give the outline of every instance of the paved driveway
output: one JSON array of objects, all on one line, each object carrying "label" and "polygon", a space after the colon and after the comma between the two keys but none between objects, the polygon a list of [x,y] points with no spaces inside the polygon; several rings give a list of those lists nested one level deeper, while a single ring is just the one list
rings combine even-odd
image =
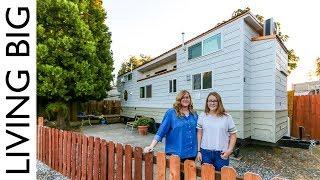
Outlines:
[{"label": "paved driveway", "polygon": [[[112,141],[117,143],[128,144],[132,145],[132,146],[136,147],[136,146],[144,148],[150,144],[154,137],[154,134],[147,133],[149,134],[147,136],[143,136],[138,134],[137,129],[134,129],[132,132],[131,129],[127,130],[125,130],[125,125],[120,123],[116,124],[104,125],[102,125],[85,126],[82,130],[83,133],[89,136],[99,137],[107,140],[108,141]],[[160,141],[158,144],[155,148],[154,150],[155,152],[162,151],[164,152],[164,144],[165,138],[162,143]]]}]

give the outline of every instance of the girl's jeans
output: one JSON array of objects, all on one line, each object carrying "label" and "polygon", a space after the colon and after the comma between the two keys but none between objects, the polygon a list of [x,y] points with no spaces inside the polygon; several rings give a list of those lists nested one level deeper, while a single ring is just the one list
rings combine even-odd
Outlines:
[{"label": "girl's jeans", "polygon": [[222,159],[221,156],[222,151],[218,151],[212,150],[202,149],[201,147],[202,163],[206,163],[211,164],[215,167],[215,170],[220,171],[223,166],[228,166],[229,164],[229,158],[227,159]]}]

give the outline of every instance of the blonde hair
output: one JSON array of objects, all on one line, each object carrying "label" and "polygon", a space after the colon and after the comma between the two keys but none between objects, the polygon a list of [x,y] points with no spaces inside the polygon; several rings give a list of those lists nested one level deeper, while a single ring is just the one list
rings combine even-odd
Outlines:
[{"label": "blonde hair", "polygon": [[205,112],[207,115],[210,111],[209,107],[208,106],[208,102],[209,96],[213,96],[216,97],[216,98],[218,102],[218,109],[217,107],[216,112],[218,116],[222,116],[226,115],[226,111],[225,110],[222,102],[221,97],[217,92],[210,92],[207,97],[205,105]]},{"label": "blonde hair", "polygon": [[173,104],[173,108],[175,109],[178,116],[180,116],[184,115],[181,111],[182,106],[181,103],[182,97],[187,94],[188,94],[190,99],[190,103],[188,107],[189,112],[193,114],[195,113],[194,108],[193,110],[193,105],[190,93],[186,90],[183,90],[179,92],[176,97],[175,103]]}]

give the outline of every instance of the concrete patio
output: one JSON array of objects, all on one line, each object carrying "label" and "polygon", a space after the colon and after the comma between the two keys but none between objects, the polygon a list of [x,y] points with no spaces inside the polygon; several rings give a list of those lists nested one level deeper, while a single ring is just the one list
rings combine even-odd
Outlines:
[{"label": "concrete patio", "polygon": [[[82,129],[82,133],[87,135],[90,136],[99,137],[108,141],[112,141],[116,143],[129,144],[135,147],[141,147],[143,148],[149,145],[153,139],[154,138],[154,134],[148,133],[148,135],[144,136],[138,134],[137,130],[135,127],[132,132],[130,127],[129,126],[127,130],[125,130],[125,124],[119,123],[116,124],[102,125],[84,126]],[[157,146],[156,146],[154,150],[155,152],[162,151],[164,152],[164,143],[165,139],[163,139],[163,142],[159,142]]]}]

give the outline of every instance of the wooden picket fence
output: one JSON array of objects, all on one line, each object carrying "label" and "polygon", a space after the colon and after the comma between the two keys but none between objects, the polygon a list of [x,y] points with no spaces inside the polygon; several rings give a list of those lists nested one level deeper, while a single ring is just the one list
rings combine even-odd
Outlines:
[{"label": "wooden picket fence", "polygon": [[305,131],[304,132],[304,138],[308,138],[313,139],[320,140],[320,130],[319,132],[320,126],[320,95],[308,95],[304,96],[294,96],[293,99],[293,114],[291,132],[291,136],[298,137],[299,135],[299,126],[303,126]]},{"label": "wooden picket fence", "polygon": [[[173,180],[179,180],[181,171],[185,173],[185,179],[189,180],[193,180],[199,177],[205,180],[212,180],[216,179],[229,180],[257,180],[262,178],[257,174],[249,172],[244,174],[244,177],[238,177],[234,168],[230,167],[223,167],[221,172],[215,172],[214,167],[208,164],[204,164],[197,168],[194,161],[186,160],[182,165],[178,156],[170,156],[167,160],[165,153],[161,152],[156,153],[156,156],[152,153],[143,154],[142,147],[133,147],[130,145],[124,145],[101,139],[97,137],[88,136],[75,132],[65,131],[38,125],[37,132],[37,159],[48,165],[51,168],[72,179],[83,180],[87,179],[100,180],[111,180],[115,179],[120,180],[143,180],[141,179],[150,180],[156,179],[159,180],[164,180],[168,177]],[[165,174],[167,170],[170,174]]]}]

